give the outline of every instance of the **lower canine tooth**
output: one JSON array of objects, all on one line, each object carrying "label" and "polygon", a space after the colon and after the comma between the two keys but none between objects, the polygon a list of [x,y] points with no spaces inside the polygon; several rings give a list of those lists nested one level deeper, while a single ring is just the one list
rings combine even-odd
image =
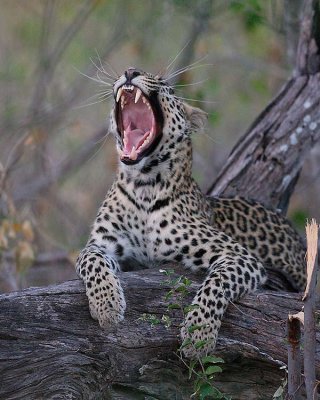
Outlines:
[{"label": "lower canine tooth", "polygon": [[132,160],[136,160],[137,158],[137,154],[135,146],[134,145],[131,151],[130,156],[130,157]]},{"label": "lower canine tooth", "polygon": [[136,92],[135,99],[135,103],[137,103],[138,102],[140,97],[142,93],[142,92],[138,87]]}]

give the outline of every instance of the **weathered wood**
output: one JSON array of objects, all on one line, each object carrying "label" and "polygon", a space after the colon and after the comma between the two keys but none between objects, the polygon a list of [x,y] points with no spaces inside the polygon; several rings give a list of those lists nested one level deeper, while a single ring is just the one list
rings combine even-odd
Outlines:
[{"label": "weathered wood", "polygon": [[268,206],[279,208],[285,212],[305,158],[320,137],[320,6],[318,0],[304,0],[295,69],[293,76],[284,86],[277,95],[262,112],[235,146],[222,170],[208,191],[208,195],[222,195],[227,196],[242,195],[259,201]]},{"label": "weathered wood", "polygon": [[320,73],[310,76],[302,76],[289,80],[279,94],[269,105],[256,120],[245,135],[238,142],[216,180],[207,193],[213,195],[235,195],[239,194],[259,201],[269,206],[286,209],[289,199],[298,175],[306,157],[320,137]]},{"label": "weathered wood", "polygon": [[[166,313],[167,302],[163,299],[170,288],[165,281],[167,277],[154,270],[122,273],[123,285],[126,293],[128,306],[125,321],[110,330],[102,330],[89,314],[87,300],[82,282],[74,281],[44,288],[35,288],[0,296],[0,399],[140,399],[189,399],[192,392],[192,383],[188,381],[186,372],[175,353],[179,343],[178,336],[182,316],[176,311],[172,318],[172,325],[168,330],[162,325],[152,327],[150,323],[139,319],[145,313],[161,316]],[[269,399],[279,385],[284,373],[278,369],[286,360],[286,321],[288,313],[300,311],[301,303],[297,294],[275,293],[265,291],[247,296],[238,303],[229,307],[219,337],[217,351],[226,361],[226,371],[218,378],[217,385],[236,399]],[[320,372],[320,355],[317,353],[317,371]],[[316,340],[320,339],[319,329]],[[196,290],[193,284],[191,292]]]},{"label": "weathered wood", "polygon": [[300,320],[296,316],[296,314],[292,315],[289,315],[287,323],[288,329],[288,364],[287,362],[288,370],[288,395],[289,399],[300,400],[300,396],[299,392],[302,385],[302,371],[301,367],[302,365],[300,347],[301,331]]}]

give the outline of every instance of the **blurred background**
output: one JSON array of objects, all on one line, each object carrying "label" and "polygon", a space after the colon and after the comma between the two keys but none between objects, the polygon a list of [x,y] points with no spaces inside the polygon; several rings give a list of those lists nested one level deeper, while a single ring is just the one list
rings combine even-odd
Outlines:
[{"label": "blurred background", "polygon": [[[85,244],[96,212],[116,174],[117,164],[113,138],[107,135],[107,119],[112,103],[109,93],[111,80],[131,65],[153,73],[163,73],[175,82],[177,94],[209,113],[209,122],[206,131],[194,135],[194,175],[204,192],[211,185],[231,149],[292,73],[299,30],[299,16],[302,0],[99,0],[0,0],[1,7],[0,18],[0,291],[16,290],[32,285],[44,285],[75,277],[73,264],[79,250]],[[303,170],[291,202],[289,217],[302,233],[306,217],[320,217],[317,205],[320,194],[319,165],[320,147],[314,149]]]}]

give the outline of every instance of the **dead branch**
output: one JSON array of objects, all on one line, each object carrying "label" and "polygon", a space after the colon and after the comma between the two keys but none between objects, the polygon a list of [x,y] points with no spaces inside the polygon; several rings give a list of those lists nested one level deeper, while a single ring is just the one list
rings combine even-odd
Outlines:
[{"label": "dead branch", "polygon": [[320,137],[320,73],[309,77],[305,76],[290,80],[276,97],[262,113],[236,145],[213,185],[209,188],[208,195],[239,195],[245,189],[246,197],[255,199],[269,206],[286,209],[291,194],[305,158]]},{"label": "dead branch", "polygon": [[220,195],[233,196],[239,194],[246,187],[246,196],[259,201],[269,206],[281,209],[285,212],[287,208],[289,199],[296,183],[303,163],[313,146],[319,139],[320,114],[319,110],[320,100],[320,78],[319,45],[320,41],[319,4],[316,0],[305,0],[302,18],[302,26],[300,34],[296,60],[296,70],[294,75],[284,86],[275,98],[257,118],[248,130],[235,146],[222,170],[208,191],[208,195]]},{"label": "dead branch", "polygon": [[[87,300],[82,282],[74,281],[44,288],[32,289],[0,296],[0,346],[1,350],[0,369],[1,380],[0,398],[12,399],[21,398],[35,399],[44,398],[107,398],[128,399],[129,388],[138,396],[152,396],[161,400],[176,398],[189,400],[192,386],[175,353],[179,342],[179,326],[182,317],[178,311],[171,315],[172,325],[167,329],[161,324],[152,327],[150,323],[139,319],[145,314],[153,314],[160,319],[163,314],[167,314],[165,296],[170,289],[165,276],[154,270],[124,273],[121,277],[127,298],[128,306],[125,319],[116,329],[102,330],[89,314]],[[297,294],[261,292],[245,297],[239,302],[229,307],[221,328],[217,351],[226,361],[225,371],[217,380],[217,386],[236,399],[269,399],[279,385],[282,376],[278,368],[287,362],[283,346],[286,335],[286,320],[289,310],[295,312],[300,310],[302,304]],[[320,354],[316,353],[317,373],[320,373]],[[196,288],[194,284],[190,294],[191,298]],[[320,339],[318,327],[316,341]]]}]

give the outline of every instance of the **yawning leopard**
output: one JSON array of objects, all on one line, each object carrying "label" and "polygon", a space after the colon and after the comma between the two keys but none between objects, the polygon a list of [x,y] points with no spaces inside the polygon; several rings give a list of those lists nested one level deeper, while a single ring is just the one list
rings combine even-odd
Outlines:
[{"label": "yawning leopard", "polygon": [[[187,315],[181,330],[182,339],[190,338],[190,344],[184,349],[186,356],[193,357],[197,354],[194,343],[203,339],[207,343],[198,353],[205,354],[214,349],[221,320],[229,302],[253,291],[266,282],[266,265],[279,270],[289,278],[297,290],[303,289],[305,282],[305,273],[303,269],[305,249],[299,237],[288,222],[276,212],[268,210],[259,204],[241,199],[207,198],[202,194],[191,173],[192,159],[191,133],[202,127],[206,120],[206,114],[198,108],[191,107],[175,96],[174,89],[162,78],[130,67],[113,85],[114,105],[110,119],[110,130],[116,138],[119,160],[119,169],[117,178],[107,195],[99,211],[86,246],[79,255],[76,266],[77,272],[85,284],[91,314],[103,328],[118,322],[124,318],[126,305],[125,298],[118,276],[122,264],[135,259],[149,267],[155,262],[176,261],[195,272],[203,272],[206,276],[193,301],[194,307]],[[197,330],[188,329],[193,325],[197,325]]]}]

